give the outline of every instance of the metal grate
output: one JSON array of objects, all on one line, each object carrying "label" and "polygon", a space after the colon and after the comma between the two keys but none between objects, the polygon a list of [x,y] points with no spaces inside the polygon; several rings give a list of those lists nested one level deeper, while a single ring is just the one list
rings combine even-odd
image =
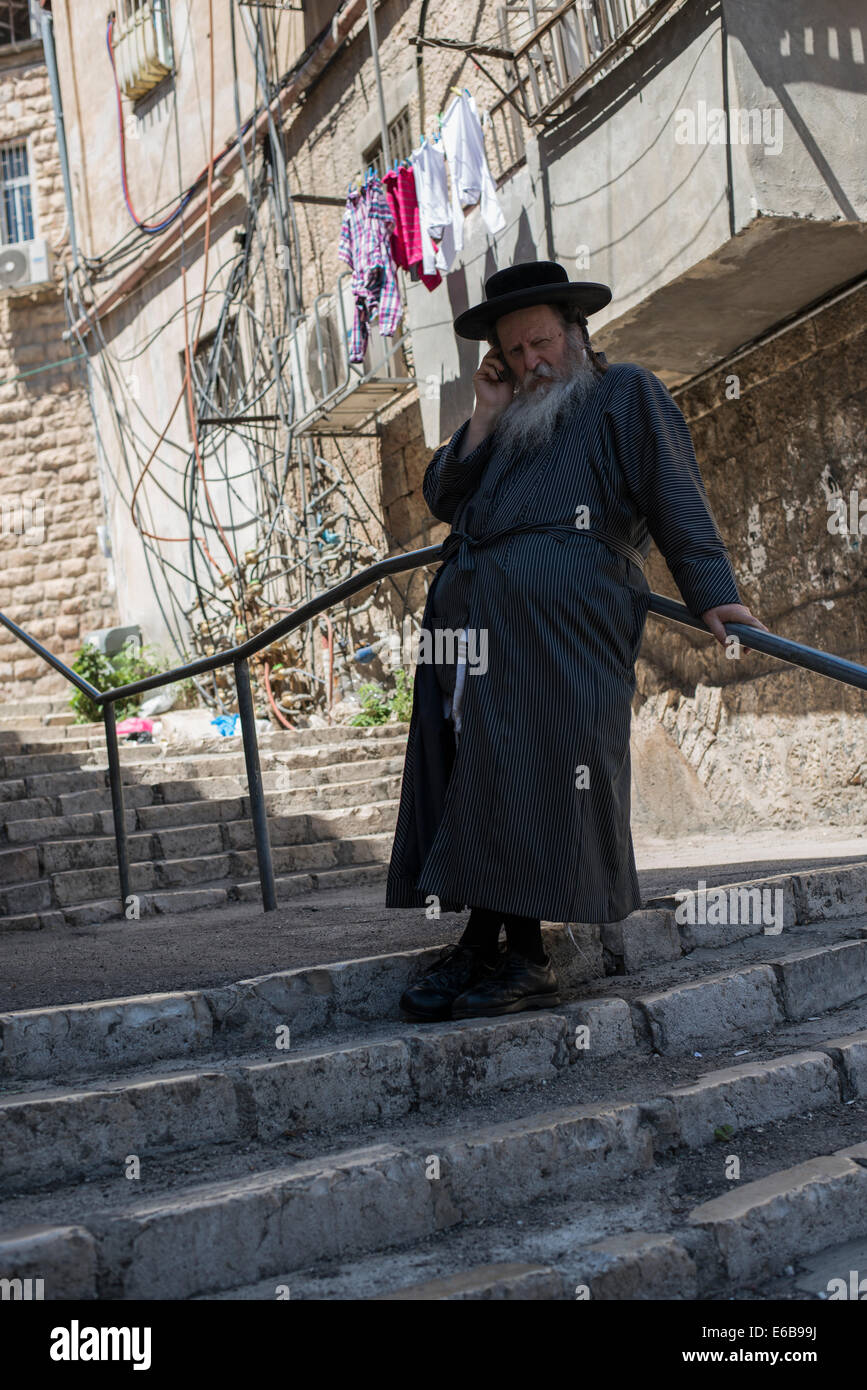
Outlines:
[{"label": "metal grate", "polygon": [[[197,398],[197,413],[214,417],[225,416],[236,410],[243,394],[243,376],[236,321],[234,317],[228,319],[217,341],[218,329],[201,337],[192,360],[193,383]],[[189,404],[187,400],[188,427],[192,432],[189,417]],[[183,371],[184,357],[181,353],[181,370]]]},{"label": "metal grate", "polygon": [[627,52],[632,51],[680,0],[575,0],[555,6],[537,4],[530,0],[525,4],[500,6],[498,13],[502,41],[515,55],[507,64],[508,92],[491,110],[499,115],[507,102],[531,126],[545,126],[553,122],[580,93],[607,72]]},{"label": "metal grate", "polygon": [[32,16],[29,0],[0,0],[0,48],[25,42],[37,34],[36,23]]},{"label": "metal grate", "polygon": [[[388,125],[388,136],[391,160],[393,164],[409,158],[412,150],[409,114],[409,108],[405,107]],[[362,161],[365,172],[370,164],[381,174],[386,172],[383,166],[382,140],[380,135],[363,153]]]},{"label": "metal grate", "polygon": [[34,227],[28,151],[26,142],[0,147],[0,195],[2,210],[2,220],[0,224],[0,238],[5,244],[34,240]]}]

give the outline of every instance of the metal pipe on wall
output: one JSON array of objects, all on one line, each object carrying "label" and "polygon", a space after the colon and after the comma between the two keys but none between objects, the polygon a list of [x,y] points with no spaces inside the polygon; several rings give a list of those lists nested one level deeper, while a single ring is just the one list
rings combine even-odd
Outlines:
[{"label": "metal pipe on wall", "polygon": [[65,128],[53,28],[53,18],[49,11],[43,10],[41,18],[41,34],[55,122],[71,250],[74,266],[78,266],[79,258]]},{"label": "metal pipe on wall", "polygon": [[367,13],[371,50],[373,61],[381,125],[382,157],[385,171],[391,166],[391,155],[388,134],[388,126],[379,58],[379,52],[375,16],[375,5],[374,0],[367,0]]}]

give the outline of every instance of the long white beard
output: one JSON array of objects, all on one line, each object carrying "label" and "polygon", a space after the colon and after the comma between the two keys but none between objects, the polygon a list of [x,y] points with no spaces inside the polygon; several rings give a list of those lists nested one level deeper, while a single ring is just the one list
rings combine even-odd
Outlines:
[{"label": "long white beard", "polygon": [[552,383],[544,387],[519,388],[510,404],[499,417],[494,432],[494,441],[510,451],[546,448],[552,443],[558,426],[561,411],[578,409],[595,388],[599,376],[584,356],[570,368],[565,378],[553,375],[549,378],[546,370],[536,373]]}]

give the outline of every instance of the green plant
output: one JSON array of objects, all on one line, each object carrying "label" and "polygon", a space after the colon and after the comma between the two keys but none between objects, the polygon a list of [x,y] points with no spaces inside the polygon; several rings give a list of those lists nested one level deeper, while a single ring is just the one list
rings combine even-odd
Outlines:
[{"label": "green plant", "polygon": [[409,722],[412,713],[413,693],[412,679],[404,668],[400,668],[396,673],[395,682],[395,688],[391,702],[392,713],[402,722]]},{"label": "green plant", "polygon": [[714,1137],[717,1141],[724,1142],[730,1139],[734,1133],[734,1127],[729,1124],[724,1124],[715,1128],[714,1133]]},{"label": "green plant", "polygon": [[412,681],[405,669],[401,668],[396,672],[394,688],[391,692],[386,692],[377,682],[365,682],[359,688],[358,694],[363,709],[349,721],[353,726],[369,726],[385,724],[394,715],[399,721],[409,721],[412,709]]},{"label": "green plant", "polygon": [[362,708],[360,712],[351,719],[351,725],[358,726],[370,726],[384,724],[388,719],[390,711],[383,688],[375,682],[365,682],[359,688],[358,693]]},{"label": "green plant", "polygon": [[[161,668],[156,654],[149,648],[140,648],[133,642],[128,642],[116,656],[109,658],[92,644],[83,644],[71,667],[98,690],[103,691],[134,682],[159,672]],[[75,689],[71,695],[69,703],[76,715],[76,722],[101,722],[104,717],[103,709],[86,693]],[[117,701],[115,707],[116,715],[119,720],[135,712],[144,697],[138,695]]]}]

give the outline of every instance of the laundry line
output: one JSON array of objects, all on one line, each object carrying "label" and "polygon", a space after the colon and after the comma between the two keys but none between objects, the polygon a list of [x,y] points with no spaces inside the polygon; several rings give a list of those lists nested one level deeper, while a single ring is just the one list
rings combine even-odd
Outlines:
[{"label": "laundry line", "polygon": [[[362,166],[349,182],[348,192],[352,191],[353,187],[364,186],[374,176],[382,178],[387,174],[396,172],[402,167],[411,167],[412,157],[429,141],[435,144],[440,142],[442,127],[456,103],[452,102],[446,113],[436,113],[437,129],[430,137],[426,137],[422,132],[419,136],[417,146],[408,157],[393,161],[387,170],[380,172],[378,164],[369,164],[366,174]],[[459,101],[465,93],[472,101],[472,95],[466,85],[462,90],[452,84],[450,91],[454,92]]]},{"label": "laundry line", "polygon": [[371,324],[377,320],[380,336],[391,337],[396,331],[404,310],[396,269],[416,269],[426,289],[433,292],[463,249],[465,212],[478,204],[488,233],[494,237],[507,225],[486,156],[483,123],[469,88],[450,88],[456,94],[445,112],[437,113],[438,129],[430,141],[422,135],[419,146],[405,159],[396,161],[381,177],[373,162],[362,180],[359,175],[349,184],[337,255],[351,267],[355,314],[347,345],[350,363],[364,360]]}]

